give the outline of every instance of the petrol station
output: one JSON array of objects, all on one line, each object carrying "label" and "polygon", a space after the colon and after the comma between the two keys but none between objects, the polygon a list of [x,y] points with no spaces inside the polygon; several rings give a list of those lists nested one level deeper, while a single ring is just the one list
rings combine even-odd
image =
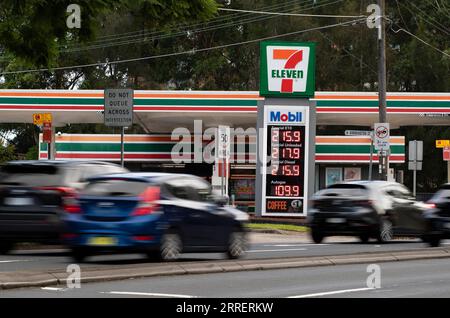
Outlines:
[{"label": "petrol station", "polygon": [[[215,188],[223,190],[240,209],[264,216],[305,216],[307,207],[306,201],[316,190],[337,182],[368,179],[371,174],[376,179],[379,159],[369,135],[326,134],[326,127],[337,126],[370,129],[378,122],[378,94],[374,92],[334,92],[314,91],[314,46],[308,43],[267,42],[261,46],[261,91],[174,91],[134,90],[133,95],[133,123],[141,126],[146,135],[131,135],[119,127],[111,134],[94,135],[72,134],[58,134],[58,127],[80,123],[104,123],[105,100],[103,90],[0,90],[0,122],[9,123],[36,123],[36,114],[42,114],[39,159],[76,160],[96,160],[121,162],[121,131],[125,132],[123,138],[123,156],[126,167],[134,171],[159,171],[193,173],[211,181]],[[401,182],[405,172],[400,167],[407,159],[405,153],[406,136],[395,135],[395,129],[402,126],[445,125],[450,124],[450,93],[421,93],[387,92],[387,113],[391,131],[389,158],[389,179]],[[240,134],[230,134],[231,145],[228,158],[214,158],[209,162],[194,160],[195,152],[215,145],[214,137],[204,133],[221,125],[240,130]],[[185,159],[182,163],[173,159],[174,148],[183,145]],[[173,134],[174,130],[182,128],[186,135]],[[238,138],[244,141],[244,148],[237,145]],[[321,134],[316,135],[316,127],[321,127]],[[226,181],[222,187],[222,175]]]}]

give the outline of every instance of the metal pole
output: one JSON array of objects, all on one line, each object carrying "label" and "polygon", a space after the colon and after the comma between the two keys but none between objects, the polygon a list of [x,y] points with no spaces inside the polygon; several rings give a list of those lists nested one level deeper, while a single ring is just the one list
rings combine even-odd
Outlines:
[{"label": "metal pole", "polygon": [[371,135],[371,139],[370,154],[369,172],[369,180],[372,180],[372,176],[373,162],[373,135]]},{"label": "metal pole", "polygon": [[[386,112],[386,63],[385,40],[385,24],[384,20],[385,10],[385,0],[378,0],[378,4],[381,10],[381,15],[379,23],[378,36],[378,77],[379,99],[379,123],[386,123],[387,119]],[[386,154],[383,152],[380,156],[379,160],[381,167],[381,180],[387,180],[387,162],[385,159]]]},{"label": "metal pole", "polygon": [[416,183],[417,165],[417,140],[414,140],[414,153],[415,153],[414,157],[414,161],[413,180],[413,196],[416,197]]},{"label": "metal pole", "polygon": [[221,196],[224,196],[224,184],[225,168],[225,159],[220,160],[222,161],[221,170]]},{"label": "metal pole", "polygon": [[125,127],[121,127],[121,166],[124,167],[124,137]]}]

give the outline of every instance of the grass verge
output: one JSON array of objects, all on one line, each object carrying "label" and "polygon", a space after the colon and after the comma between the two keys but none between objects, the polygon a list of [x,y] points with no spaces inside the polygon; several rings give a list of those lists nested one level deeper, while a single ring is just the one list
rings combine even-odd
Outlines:
[{"label": "grass verge", "polygon": [[290,231],[303,232],[307,232],[308,230],[309,229],[305,226],[296,225],[288,224],[284,224],[264,223],[250,223],[246,225],[250,230],[273,230]]}]

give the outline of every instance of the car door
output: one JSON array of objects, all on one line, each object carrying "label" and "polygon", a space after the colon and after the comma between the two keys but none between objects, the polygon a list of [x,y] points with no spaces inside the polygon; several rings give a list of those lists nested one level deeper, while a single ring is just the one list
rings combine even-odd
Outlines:
[{"label": "car door", "polygon": [[425,222],[423,216],[423,210],[419,203],[414,198],[407,188],[399,185],[391,188],[390,193],[393,198],[394,215],[396,232],[399,234],[419,234],[423,232],[425,228]]}]

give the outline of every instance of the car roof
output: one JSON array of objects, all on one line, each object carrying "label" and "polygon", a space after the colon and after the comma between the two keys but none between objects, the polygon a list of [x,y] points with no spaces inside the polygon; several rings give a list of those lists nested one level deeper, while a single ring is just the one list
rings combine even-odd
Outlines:
[{"label": "car roof", "polygon": [[389,186],[394,185],[399,186],[397,185],[401,185],[399,183],[391,181],[375,180],[362,180],[358,181],[350,181],[338,183],[337,185],[343,185],[347,184],[354,185],[359,185],[371,188],[376,188]]},{"label": "car roof", "polygon": [[183,177],[196,178],[200,178],[196,176],[188,174],[164,173],[156,172],[132,172],[128,173],[118,173],[110,174],[95,176],[88,178],[88,181],[104,180],[111,179],[124,179],[140,181],[155,182],[160,182],[174,178]]}]

